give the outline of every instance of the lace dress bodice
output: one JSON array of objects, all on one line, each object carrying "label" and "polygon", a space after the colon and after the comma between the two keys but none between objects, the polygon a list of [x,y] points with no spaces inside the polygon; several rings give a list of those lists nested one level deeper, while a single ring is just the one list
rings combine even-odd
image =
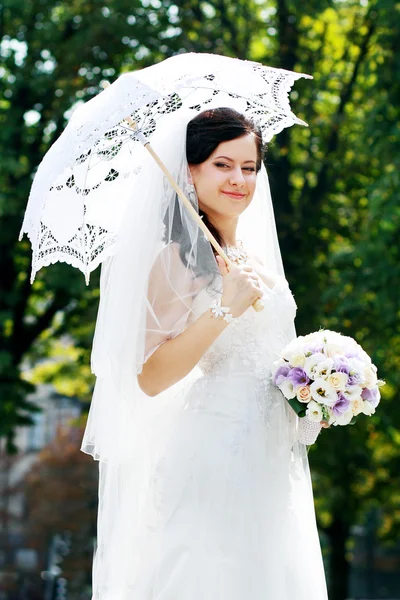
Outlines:
[{"label": "lace dress bodice", "polygon": [[[263,297],[264,311],[256,312],[253,308],[249,308],[242,316],[231,323],[210,347],[199,362],[199,366],[204,373],[225,376],[233,372],[248,372],[261,379],[270,375],[272,364],[278,357],[281,350],[295,336],[294,323],[297,307],[287,281],[283,278],[279,278],[272,289],[263,284]],[[211,295],[205,290],[197,296],[193,309],[193,319],[197,318],[210,306],[212,299]]]},{"label": "lace dress bodice", "polygon": [[[271,289],[263,282],[263,298],[264,310],[259,312],[250,307],[240,318],[233,321],[214,342],[203,356],[198,365],[205,378],[229,378],[247,375],[254,386],[260,411],[268,428],[270,424],[269,415],[281,400],[281,393],[272,382],[272,365],[279,357],[281,350],[296,336],[294,324],[297,308],[295,300],[286,279],[280,277]],[[321,428],[319,424],[310,422],[307,418],[299,419],[298,440],[308,445],[314,442]],[[204,289],[195,299],[191,320],[195,320],[208,309],[214,297]]]}]

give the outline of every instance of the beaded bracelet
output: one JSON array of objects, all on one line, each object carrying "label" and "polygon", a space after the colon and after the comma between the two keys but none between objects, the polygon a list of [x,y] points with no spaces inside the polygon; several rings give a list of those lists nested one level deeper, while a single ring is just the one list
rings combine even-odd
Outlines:
[{"label": "beaded bracelet", "polygon": [[237,320],[230,312],[230,308],[221,306],[221,299],[219,298],[212,303],[210,307],[213,318],[217,318],[222,319],[228,323],[232,323],[232,322]]}]

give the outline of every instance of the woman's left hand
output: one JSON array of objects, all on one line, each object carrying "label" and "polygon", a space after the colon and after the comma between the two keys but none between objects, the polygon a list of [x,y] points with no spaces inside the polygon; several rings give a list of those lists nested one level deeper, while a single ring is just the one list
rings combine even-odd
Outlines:
[{"label": "woman's left hand", "polygon": [[268,272],[260,261],[254,257],[249,256],[246,262],[246,265],[251,267],[254,271],[260,278],[268,287],[272,288],[280,277],[278,275]]}]

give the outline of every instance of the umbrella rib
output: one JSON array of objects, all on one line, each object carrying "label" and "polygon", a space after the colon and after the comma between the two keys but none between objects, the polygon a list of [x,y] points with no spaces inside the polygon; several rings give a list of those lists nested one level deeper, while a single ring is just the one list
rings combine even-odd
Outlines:
[{"label": "umbrella rib", "polygon": [[[233,96],[240,98],[252,103],[257,106],[262,108],[266,108],[271,111],[278,114],[283,114],[293,116],[296,121],[307,126],[309,125],[303,121],[296,116],[290,109],[289,112],[283,110],[283,108],[280,110],[273,106],[268,103],[264,103],[260,101],[255,100],[254,97],[249,97],[241,93],[240,95],[238,94],[232,93]],[[196,87],[182,86],[181,89],[189,89],[194,92],[196,89],[200,89],[212,91],[218,91],[218,89],[207,86],[196,85]]]}]

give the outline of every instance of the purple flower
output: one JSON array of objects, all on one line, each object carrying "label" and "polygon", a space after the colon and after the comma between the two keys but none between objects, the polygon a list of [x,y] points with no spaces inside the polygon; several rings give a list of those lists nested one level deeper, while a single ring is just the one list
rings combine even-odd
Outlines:
[{"label": "purple flower", "polygon": [[322,344],[320,345],[306,345],[304,348],[304,352],[306,356],[311,355],[313,355],[319,353],[323,353],[323,346]]},{"label": "purple flower", "polygon": [[274,379],[274,384],[278,386],[286,379],[291,369],[289,366],[282,366],[280,367],[279,367],[275,374]]},{"label": "purple flower", "polygon": [[347,358],[355,358],[359,360],[362,360],[362,358],[358,350],[354,349],[353,350],[346,351],[344,356]]},{"label": "purple flower", "polygon": [[377,407],[380,401],[380,393],[378,388],[374,388],[370,389],[368,388],[364,388],[361,394],[362,399],[366,401],[367,401],[375,408]]},{"label": "purple flower", "polygon": [[350,404],[350,400],[343,395],[343,394],[339,392],[338,395],[338,399],[336,403],[332,408],[332,410],[335,415],[335,416],[339,416],[344,413],[348,410]]},{"label": "purple flower", "polygon": [[298,367],[293,367],[295,368],[292,368],[287,376],[288,380],[292,382],[294,386],[302,386],[307,385],[310,381],[310,380],[306,373],[302,368]]},{"label": "purple flower", "polygon": [[355,386],[360,384],[361,382],[362,384],[363,379],[360,374],[354,371],[351,371],[348,378],[347,385],[351,386]]},{"label": "purple flower", "polygon": [[340,357],[336,357],[338,358],[334,358],[333,369],[337,372],[341,372],[345,373],[349,376],[350,370],[350,366],[347,361],[346,358]]}]

